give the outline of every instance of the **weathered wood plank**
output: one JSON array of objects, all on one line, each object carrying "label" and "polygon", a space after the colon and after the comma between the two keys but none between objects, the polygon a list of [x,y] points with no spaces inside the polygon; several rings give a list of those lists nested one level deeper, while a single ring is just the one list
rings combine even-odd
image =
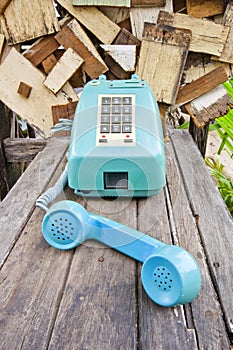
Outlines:
[{"label": "weathered wood plank", "polygon": [[[136,348],[137,338],[137,317],[136,302],[135,279],[135,261],[111,249],[95,243],[90,240],[76,249],[63,297],[51,339],[49,350],[57,349],[59,347],[64,349],[68,343],[70,348],[83,349],[85,348],[92,349],[96,348],[96,343],[102,350],[116,349],[123,348],[128,349],[132,349]],[[125,200],[119,198],[111,202],[100,198],[98,199],[87,199],[86,206],[88,210],[129,225],[136,228],[136,202],[130,198]]]},{"label": "weathered wood plank", "polygon": [[1,0],[0,3],[0,14],[2,14],[7,7],[11,1],[12,0]]},{"label": "weathered wood plank", "polygon": [[176,28],[168,26],[151,24],[152,23],[145,23],[142,42],[140,52],[140,56],[136,70],[141,79],[145,79],[149,84],[157,100],[157,101],[170,104],[174,104],[176,99],[186,59],[191,38],[191,33],[189,30]]},{"label": "weathered wood plank", "polygon": [[233,44],[233,3],[228,3],[225,11],[223,19],[223,23],[224,25],[229,27],[229,33],[219,60],[224,62],[233,63],[233,48],[232,50]]},{"label": "weathered wood plank", "polygon": [[215,16],[215,15],[222,14],[224,11],[224,1],[222,0],[217,0],[213,1],[209,0],[186,0],[186,4],[187,10],[188,15],[195,17],[199,17],[199,18]]},{"label": "weathered wood plank", "polygon": [[174,11],[173,10],[173,2],[169,0],[170,1],[166,1],[166,5],[165,6],[156,8],[157,7],[145,8],[135,8],[131,7],[130,10],[130,19],[132,30],[132,34],[140,40],[142,40],[142,38],[144,27],[144,23],[146,22],[153,23],[157,23],[158,16],[160,11],[162,10],[170,12]]},{"label": "weathered wood plank", "polygon": [[0,233],[0,265],[1,267],[10,252],[26,223],[30,214],[35,206],[35,202],[38,197],[45,189],[53,174],[66,151],[68,146],[68,139],[52,139],[44,150],[36,156],[35,160],[33,161],[22,175],[20,179],[11,190],[0,205],[1,230]]},{"label": "weathered wood plank", "polygon": [[58,0],[57,2],[62,6],[74,17],[81,23],[99,39],[102,43],[107,44],[111,44],[114,39],[120,31],[120,27],[114,23],[100,11],[95,7],[77,7],[73,6],[70,0]]},{"label": "weathered wood plank", "polygon": [[50,54],[49,56],[44,59],[41,63],[43,67],[45,73],[48,74],[53,68],[57,63],[57,60],[54,54]]},{"label": "weathered wood plank", "polygon": [[[139,339],[140,349],[144,350],[151,349],[161,350],[164,349],[197,349],[197,342],[194,329],[188,329],[182,313],[182,308],[178,306],[173,308],[165,308],[157,305],[151,301],[144,291],[139,277],[139,317],[140,321],[139,326]],[[164,191],[162,191],[158,196],[145,199],[140,199],[138,202],[138,230],[146,233],[168,244],[172,244],[173,239],[167,212]],[[164,335],[164,329],[166,329],[166,334],[169,334],[169,336]],[[142,267],[138,267],[139,274]]]},{"label": "weathered wood plank", "polygon": [[227,80],[228,80],[228,76],[224,68],[225,67],[220,66],[198,79],[185,86],[179,90],[176,100],[176,105],[181,105],[186,103],[208,92]]},{"label": "weathered wood plank", "polygon": [[83,63],[84,61],[72,48],[68,48],[65,52],[61,57],[57,63],[50,72],[44,81],[43,84],[54,93],[56,94],[79,68]]},{"label": "weathered wood plank", "polygon": [[[44,214],[43,210],[35,209],[29,221],[23,231],[17,242],[12,254],[10,254],[0,273],[0,296],[1,300],[0,311],[0,319],[1,327],[0,331],[1,341],[1,347],[4,349],[47,349],[57,312],[64,288],[73,255],[72,251],[68,252],[60,251],[51,248],[44,240],[41,233],[41,224]],[[41,181],[45,183],[50,180],[45,171],[40,174],[42,176]],[[4,233],[6,237],[9,232],[9,225],[13,226],[14,222],[8,223],[8,229],[4,226]],[[52,152],[46,161],[51,163],[51,156]],[[24,214],[23,208],[20,208],[19,214]],[[27,221],[31,211],[27,209]],[[29,199],[33,188],[33,184],[28,195]],[[16,198],[20,204],[20,195]],[[49,171],[49,176],[53,175],[55,168],[51,174]],[[58,164],[57,159],[55,159],[56,166]],[[58,174],[62,171],[59,169]]]},{"label": "weathered wood plank", "polygon": [[31,92],[32,87],[27,84],[23,82],[20,82],[18,88],[17,93],[18,93],[25,97],[26,98],[28,98]]},{"label": "weathered wood plank", "polygon": [[134,7],[139,7],[143,8],[144,7],[158,7],[160,8],[165,6],[166,4],[166,0],[131,0],[131,6]]},{"label": "weathered wood plank", "polygon": [[192,31],[192,38],[189,49],[190,51],[206,53],[215,55],[220,56],[228,36],[229,28],[223,25],[214,23],[214,22],[204,18],[205,19],[196,18],[188,15],[176,13],[169,13],[161,10],[158,19],[158,23],[166,25],[170,25],[175,27],[187,29]]},{"label": "weathered wood plank", "polygon": [[[233,248],[232,234],[233,230],[233,221],[231,216],[223,201],[221,196],[209,174],[200,153],[196,151],[196,145],[189,141],[191,137],[187,131],[173,130],[171,134],[172,141],[178,163],[180,168],[184,183],[193,214],[197,220],[197,225],[202,243],[204,247],[207,257],[207,261],[212,277],[213,282],[224,313],[224,317],[228,327],[229,333],[232,332],[233,306],[233,298],[228,295],[232,287],[232,282],[231,277],[233,274],[232,254]],[[216,313],[211,313],[212,317]]]},{"label": "weathered wood plank", "polygon": [[76,19],[75,19],[66,24],[62,29],[55,37],[58,42],[66,49],[71,48],[79,54],[79,55],[84,61],[82,68],[92,79],[98,78],[98,76],[102,74],[108,70],[108,68],[99,54],[92,42]]},{"label": "weathered wood plank", "polygon": [[115,39],[113,43],[113,44],[120,45],[136,45],[138,49],[139,47],[140,49],[141,41],[134,36],[134,35],[124,28],[122,28],[120,32],[116,38]]},{"label": "weathered wood plank", "polygon": [[205,158],[205,156],[207,144],[209,129],[209,123],[207,122],[200,128],[196,126],[196,121],[194,116],[190,113],[191,119],[190,117],[189,128],[189,132],[197,146],[203,158]]},{"label": "weathered wood plank", "polygon": [[17,138],[13,139],[11,138],[7,138],[3,140],[4,150],[7,162],[29,162],[33,160],[37,154],[39,152],[43,150],[46,145],[46,140],[37,138],[38,139],[31,139]]},{"label": "weathered wood plank", "polygon": [[58,20],[55,11],[52,0],[40,0],[33,2],[26,0],[12,0],[8,6],[5,10],[4,14],[0,18],[2,30],[9,44],[14,44],[37,38],[44,35],[51,34],[59,30]]},{"label": "weathered wood plank", "polygon": [[184,79],[184,83],[190,83],[195,80],[210,72],[218,67],[222,66],[226,70],[228,77],[231,77],[231,69],[230,64],[217,61],[211,61],[211,62],[189,67],[184,69],[184,73],[183,77]]},{"label": "weathered wood plank", "polygon": [[109,69],[107,73],[106,71],[106,75],[108,80],[115,79],[129,79],[130,73],[131,72],[126,72],[111,56],[107,54],[105,58],[105,62]]},{"label": "weathered wood plank", "polygon": [[197,128],[202,128],[211,121],[218,117],[225,115],[228,111],[232,103],[231,97],[229,95],[223,85],[219,85],[214,89],[196,99],[193,100],[185,105],[185,108],[192,118]]},{"label": "weathered wood plank", "polygon": [[4,198],[9,190],[8,178],[6,164],[5,158],[2,145],[2,143],[0,140],[0,201]]},{"label": "weathered wood plank", "polygon": [[5,36],[2,34],[0,34],[0,59],[2,56],[2,54],[4,46],[5,40]]},{"label": "weathered wood plank", "polygon": [[117,24],[126,20],[129,19],[129,8],[113,7],[104,6],[99,8],[102,13],[106,16],[113,22]]},{"label": "weathered wood plank", "polygon": [[64,105],[60,105],[52,106],[53,121],[55,125],[58,122],[60,118],[69,119],[73,119],[73,118],[76,108],[78,102],[71,102],[69,103]]},{"label": "weathered wood plank", "polygon": [[136,47],[136,62],[138,58],[141,45],[141,41],[138,39],[130,32],[124,28],[122,28],[120,32],[117,36],[113,42],[114,45],[135,45]]},{"label": "weathered wood plank", "polygon": [[130,7],[130,0],[73,0],[73,2],[72,2],[74,6],[104,6],[121,7]]},{"label": "weathered wood plank", "polygon": [[[68,85],[64,86],[63,90],[67,93],[63,94],[60,90],[56,96],[43,85],[45,77],[41,71],[35,67],[24,57],[13,48],[12,49],[4,61],[0,66],[0,90],[1,100],[11,109],[37,128],[40,133],[44,136],[50,135],[50,129],[53,125],[51,110],[51,105],[64,104],[71,101],[68,100],[70,99],[77,102],[77,96],[73,89]],[[27,99],[16,92],[20,81],[23,81],[27,84],[32,87],[30,95]]]},{"label": "weathered wood plank", "polygon": [[37,41],[25,51],[24,52],[23,54],[33,65],[38,66],[44,59],[50,55],[56,50],[57,50],[60,45],[59,44],[54,38],[54,35],[49,35]]},{"label": "weathered wood plank", "polygon": [[107,53],[121,66],[124,71],[128,72],[132,72],[135,70],[136,58],[136,45],[119,45],[113,44],[115,45],[100,45],[105,51]]},{"label": "weathered wood plank", "polygon": [[[203,349],[208,347],[213,349],[217,347],[221,349],[229,349],[229,341],[225,326],[220,303],[216,296],[215,290],[209,272],[209,268],[205,258],[205,253],[201,241],[196,221],[198,218],[193,216],[186,193],[184,184],[178,166],[175,153],[177,149],[173,149],[172,143],[173,139],[171,133],[171,142],[166,142],[166,152],[167,182],[168,186],[167,199],[171,201],[171,206],[174,223],[174,228],[179,244],[193,255],[197,262],[200,268],[202,277],[202,283],[199,295],[191,304],[191,310],[192,320],[187,320],[188,324],[188,328],[193,328],[198,336],[198,348]],[[190,145],[193,145],[192,149],[196,153],[200,153],[190,137],[189,142],[185,144],[183,152],[190,154]],[[196,168],[190,168],[190,174],[198,173]],[[189,308],[186,304],[185,309],[186,316],[189,312]],[[206,165],[202,164],[203,168]]]}]

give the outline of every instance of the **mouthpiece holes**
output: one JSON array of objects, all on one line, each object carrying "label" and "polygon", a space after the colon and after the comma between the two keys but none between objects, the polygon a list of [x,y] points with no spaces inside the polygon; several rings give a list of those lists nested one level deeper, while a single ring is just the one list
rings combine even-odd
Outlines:
[{"label": "mouthpiece holes", "polygon": [[72,240],[73,242],[74,238],[74,233],[75,231],[73,222],[72,224],[72,219],[70,220],[67,218],[59,217],[57,217],[53,219],[50,226],[50,234],[53,238],[53,240],[63,241],[63,242]]},{"label": "mouthpiece holes", "polygon": [[153,275],[155,286],[161,291],[167,292],[171,291],[173,283],[173,280],[171,276],[171,272],[165,267],[161,266],[157,266],[155,270],[154,271]]}]

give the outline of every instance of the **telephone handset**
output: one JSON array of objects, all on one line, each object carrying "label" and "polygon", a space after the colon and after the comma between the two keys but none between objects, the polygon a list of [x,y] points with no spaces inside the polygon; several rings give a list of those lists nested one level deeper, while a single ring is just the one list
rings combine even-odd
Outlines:
[{"label": "telephone handset", "polygon": [[42,227],[42,232],[45,239],[50,245],[58,249],[66,250],[77,247],[85,241],[89,239],[94,239],[127,255],[143,263],[141,275],[143,287],[151,299],[158,304],[164,306],[172,306],[191,302],[199,293],[201,282],[201,278],[199,268],[195,260],[187,251],[180,247],[172,245],[167,245],[143,233],[111,220],[88,212],[79,204],[72,201],[66,200],[55,203],[47,212],[43,220]]}]

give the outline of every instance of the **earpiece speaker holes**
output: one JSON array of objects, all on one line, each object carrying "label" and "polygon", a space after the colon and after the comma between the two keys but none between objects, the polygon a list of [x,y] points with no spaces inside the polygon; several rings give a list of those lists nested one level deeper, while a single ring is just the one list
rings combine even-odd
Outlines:
[{"label": "earpiece speaker holes", "polygon": [[160,291],[167,292],[171,291],[173,282],[170,271],[166,268],[162,266],[159,266],[155,268],[153,275],[155,285]]}]

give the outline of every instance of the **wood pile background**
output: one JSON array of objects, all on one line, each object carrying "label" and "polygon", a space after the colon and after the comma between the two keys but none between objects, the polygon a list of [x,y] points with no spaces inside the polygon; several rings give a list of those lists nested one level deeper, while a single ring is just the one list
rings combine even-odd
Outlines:
[{"label": "wood pile background", "polygon": [[[51,134],[50,129],[61,118],[72,118],[78,101],[77,92],[88,80],[97,78],[102,74],[106,74],[107,79],[126,79],[136,72],[140,78],[148,81],[159,103],[162,115],[170,107],[185,107],[198,128],[202,128],[212,119],[226,112],[230,101],[221,84],[232,76],[233,50],[233,2],[221,0],[212,1],[208,0],[74,0],[39,0],[35,1],[23,0],[1,0],[0,5],[0,51],[1,55],[0,72],[0,141],[4,140],[0,149],[0,164],[31,160],[43,145],[40,140],[33,152],[33,145],[28,145],[30,155],[26,157],[17,152],[19,141],[14,139],[25,136],[18,129],[18,116],[27,122],[29,139],[35,132],[45,139]],[[2,179],[0,186],[10,187]],[[2,172],[1,179],[8,175]]]}]

